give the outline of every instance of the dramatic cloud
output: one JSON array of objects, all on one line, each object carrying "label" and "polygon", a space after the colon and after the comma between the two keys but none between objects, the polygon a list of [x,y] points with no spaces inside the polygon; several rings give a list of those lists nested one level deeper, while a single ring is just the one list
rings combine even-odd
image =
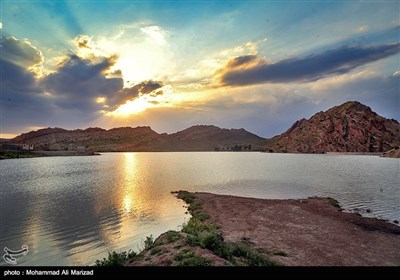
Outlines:
[{"label": "dramatic cloud", "polygon": [[[0,59],[1,65],[0,69],[2,89],[0,94],[2,116],[7,122],[2,124],[2,128],[12,132],[21,130],[22,123],[25,131],[29,126],[52,126],[56,123],[61,126],[77,124],[83,122],[88,123],[99,117],[101,111],[112,112],[125,103],[136,99],[142,96],[154,97],[163,94],[163,82],[147,80],[125,89],[121,70],[111,70],[118,59],[114,56],[106,57],[93,55],[89,58],[83,58],[77,55],[69,55],[63,62],[58,64],[53,73],[40,77],[35,74],[35,66],[42,66],[43,56],[39,50],[27,41],[21,41],[13,37],[3,38],[1,42],[3,46]],[[80,36],[75,41],[80,48],[91,49],[90,37]]]},{"label": "dramatic cloud", "polygon": [[103,97],[108,98],[118,93],[123,88],[123,80],[120,78],[106,78],[105,73],[115,64],[115,57],[105,58],[99,63],[95,64],[87,60],[81,58],[75,55],[70,55],[59,67],[56,72],[49,75],[42,80],[42,84],[45,90],[55,97],[55,103],[62,108],[71,108],[85,110],[99,105],[95,102],[98,97]]},{"label": "dramatic cloud", "polygon": [[228,62],[224,68],[217,72],[221,85],[228,86],[239,86],[255,84],[268,83],[304,82],[315,81],[333,75],[346,73],[362,65],[396,54],[400,51],[400,43],[385,45],[365,48],[357,47],[343,47],[318,54],[309,56],[302,58],[296,58],[284,60],[271,64],[261,59],[256,60],[254,56],[248,56],[236,58]]},{"label": "dramatic cloud", "polygon": [[109,111],[113,111],[121,105],[142,95],[149,94],[155,95],[155,91],[164,85],[160,82],[151,80],[142,82],[127,88],[123,88],[123,80],[119,72],[107,73],[115,63],[116,57],[103,58],[99,63],[94,63],[93,61],[84,59],[75,55],[70,55],[57,70],[56,72],[49,75],[42,80],[42,84],[45,90],[53,96],[55,104],[61,108],[79,110],[83,111],[90,110],[95,112],[100,110]]},{"label": "dramatic cloud", "polygon": [[0,66],[1,86],[0,97],[1,123],[2,129],[6,129],[11,132],[16,132],[21,129],[21,123],[24,126],[35,125],[39,123],[43,123],[48,119],[48,115],[42,113],[48,111],[49,107],[49,99],[43,93],[43,91],[38,84],[36,76],[34,72],[34,65],[41,65],[43,58],[40,52],[27,41],[20,41],[12,36],[1,40],[2,48],[0,59]]},{"label": "dramatic cloud", "polygon": [[34,73],[28,70],[31,67],[42,63],[43,57],[39,51],[27,41],[21,41],[13,37],[10,37],[1,39],[2,49],[0,60],[1,65],[0,69],[2,89],[1,90],[1,98],[5,103],[6,107],[18,107],[27,100],[31,103],[27,104],[37,103],[32,99],[36,97],[42,92],[37,83]]},{"label": "dramatic cloud", "polygon": [[2,50],[1,59],[6,60],[22,67],[30,67],[39,64],[43,63],[43,57],[42,53],[27,40],[21,41],[14,37],[10,36],[11,37],[3,38],[1,40]]}]

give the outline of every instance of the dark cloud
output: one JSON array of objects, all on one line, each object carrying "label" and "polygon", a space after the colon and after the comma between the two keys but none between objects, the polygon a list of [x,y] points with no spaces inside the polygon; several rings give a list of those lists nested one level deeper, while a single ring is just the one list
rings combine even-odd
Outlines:
[{"label": "dark cloud", "polygon": [[163,87],[163,83],[159,81],[154,81],[150,80],[148,81],[144,81],[131,87],[125,90],[126,93],[134,93],[134,92],[138,94],[148,94],[162,87]]},{"label": "dark cloud", "polygon": [[229,61],[226,67],[230,68],[234,68],[243,65],[247,65],[251,62],[257,61],[257,56],[255,55],[245,55],[247,56],[243,56],[237,57]]},{"label": "dark cloud", "polygon": [[58,69],[53,73],[42,79],[41,83],[45,90],[53,95],[56,99],[55,103],[62,108],[71,108],[85,110],[90,108],[95,109],[101,106],[95,102],[96,98],[103,97],[112,99],[114,95],[121,91],[123,87],[123,78],[106,78],[105,73],[115,64],[115,57],[104,58],[98,63],[92,63],[91,61],[83,59],[75,55],[70,55]]},{"label": "dark cloud", "polygon": [[43,56],[41,52],[36,48],[27,40],[23,41],[19,40],[14,37],[10,36],[6,38],[1,38],[1,61],[7,61],[13,63],[22,67],[28,67],[39,64],[43,63]]},{"label": "dark cloud", "polygon": [[40,52],[28,42],[21,41],[13,37],[9,37],[1,39],[2,49],[0,58],[1,92],[0,97],[5,107],[1,109],[15,110],[16,108],[23,109],[29,108],[33,106],[37,106],[45,100],[42,95],[42,91],[38,85],[35,75],[30,71],[27,68],[42,62],[42,57]]},{"label": "dark cloud", "polygon": [[[95,111],[100,110],[114,111],[118,106],[143,94],[154,94],[153,92],[162,87],[164,83],[157,81],[145,81],[128,88],[123,88],[123,80],[120,69],[109,73],[110,68],[115,64],[116,57],[102,58],[95,58],[101,62],[95,63],[91,60],[87,60],[75,55],[70,55],[59,67],[56,72],[49,75],[42,80],[42,84],[45,90],[51,93],[55,98],[55,104],[61,108],[71,108],[84,111],[91,110]],[[105,103],[96,103],[97,97],[103,97],[106,99]],[[163,92],[157,92],[158,95]]]},{"label": "dark cloud", "polygon": [[35,126],[46,121],[48,118],[45,113],[49,108],[49,100],[44,94],[38,83],[34,73],[26,68],[36,64],[36,62],[40,62],[40,57],[34,48],[28,44],[17,40],[13,39],[2,39],[3,45],[0,60],[0,70],[1,84],[0,97],[1,125],[3,130],[8,131],[17,131],[26,126]]},{"label": "dark cloud", "polygon": [[107,110],[112,111],[121,105],[130,100],[132,100],[142,95],[148,94],[152,96],[163,94],[162,90],[155,91],[163,86],[163,82],[148,80],[150,81],[144,81],[131,87],[122,89],[118,92],[112,96],[108,97],[107,102],[108,107]]},{"label": "dark cloud", "polygon": [[314,55],[310,55],[303,58],[295,58],[280,61],[270,65],[266,61],[259,59],[258,62],[254,56],[249,56],[239,57],[229,61],[223,69],[217,72],[221,85],[228,86],[239,86],[255,84],[268,83],[303,82],[318,80],[333,75],[346,73],[364,64],[378,60],[396,54],[400,51],[400,43],[392,44],[364,48],[360,47],[343,47]]}]

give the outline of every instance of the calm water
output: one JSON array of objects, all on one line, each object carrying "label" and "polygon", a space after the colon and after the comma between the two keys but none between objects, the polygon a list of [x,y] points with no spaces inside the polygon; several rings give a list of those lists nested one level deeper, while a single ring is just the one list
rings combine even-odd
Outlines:
[{"label": "calm water", "polygon": [[[29,245],[29,254],[17,259],[19,265],[92,265],[95,260],[106,256],[108,251],[133,249],[137,251],[141,248],[145,237],[151,234],[155,236],[169,229],[178,229],[187,218],[182,202],[171,195],[170,191],[183,189],[261,198],[303,198],[311,196],[329,196],[337,199],[345,209],[371,210],[367,215],[393,220],[400,220],[400,181],[399,160],[368,156],[275,154],[257,153],[198,153],[113,153],[90,157],[58,157],[6,160],[0,161],[0,211],[1,215],[0,238],[0,248],[20,249],[23,244]],[[1,257],[1,265],[6,264]]]}]

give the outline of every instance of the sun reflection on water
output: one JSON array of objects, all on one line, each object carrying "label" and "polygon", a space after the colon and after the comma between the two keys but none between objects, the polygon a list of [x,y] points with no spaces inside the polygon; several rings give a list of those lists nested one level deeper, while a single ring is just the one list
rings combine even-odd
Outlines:
[{"label": "sun reflection on water", "polygon": [[130,213],[132,210],[132,197],[129,195],[125,195],[123,199],[123,208],[125,213]]}]

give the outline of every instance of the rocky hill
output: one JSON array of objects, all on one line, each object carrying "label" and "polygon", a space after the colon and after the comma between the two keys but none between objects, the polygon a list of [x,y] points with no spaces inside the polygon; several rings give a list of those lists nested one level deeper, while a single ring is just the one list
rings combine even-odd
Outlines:
[{"label": "rocky hill", "polygon": [[351,101],[338,106],[336,106],[324,112],[320,112],[316,114],[309,119],[302,119],[294,123],[291,128],[281,135],[274,137],[272,145],[268,145],[266,149],[271,151],[282,152],[318,153],[329,152],[384,152],[400,145],[400,127],[399,122],[393,119],[387,119],[375,113],[367,106],[355,101]]},{"label": "rocky hill", "polygon": [[201,151],[212,151],[218,149],[230,150],[236,148],[251,150],[259,149],[266,143],[266,139],[262,138],[243,129],[224,129],[214,126],[199,125],[171,134],[159,134],[148,127],[123,127],[107,130],[99,128],[90,128],[83,130],[79,129],[75,130],[67,130],[59,128],[47,128],[22,134],[11,140],[12,143],[22,143],[33,144],[35,150],[74,150],[78,146],[85,146],[87,150],[92,151]]}]

